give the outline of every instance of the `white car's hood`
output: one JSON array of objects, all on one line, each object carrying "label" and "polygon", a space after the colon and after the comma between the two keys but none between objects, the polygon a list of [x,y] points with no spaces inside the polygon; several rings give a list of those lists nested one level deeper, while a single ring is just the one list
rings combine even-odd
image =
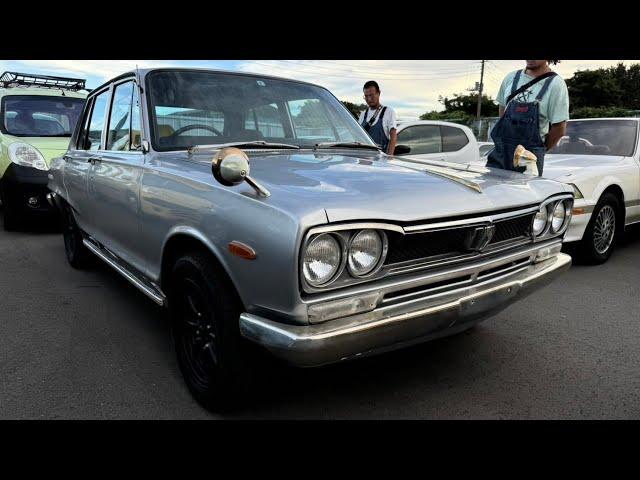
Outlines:
[{"label": "white car's hood", "polygon": [[573,183],[578,180],[587,176],[606,174],[612,168],[622,163],[625,157],[619,156],[590,155],[550,154],[544,157],[544,162],[543,177],[562,182]]}]

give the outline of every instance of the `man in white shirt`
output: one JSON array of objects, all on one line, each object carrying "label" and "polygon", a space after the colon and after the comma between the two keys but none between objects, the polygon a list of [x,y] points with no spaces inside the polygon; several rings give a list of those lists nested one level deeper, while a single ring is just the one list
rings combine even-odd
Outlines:
[{"label": "man in white shirt", "polygon": [[369,81],[364,84],[363,90],[364,94],[364,98],[369,108],[361,113],[359,118],[359,122],[377,144],[388,154],[392,155],[394,151],[397,141],[397,119],[395,111],[391,107],[383,106],[380,102],[380,89],[378,83],[374,81]]}]

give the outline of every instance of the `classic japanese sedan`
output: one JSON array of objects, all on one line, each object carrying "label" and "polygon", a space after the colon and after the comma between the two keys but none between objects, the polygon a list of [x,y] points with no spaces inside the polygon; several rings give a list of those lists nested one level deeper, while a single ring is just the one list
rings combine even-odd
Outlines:
[{"label": "classic japanese sedan", "polygon": [[572,218],[565,241],[577,243],[579,251],[586,260],[597,264],[607,260],[613,252],[616,240],[630,224],[640,222],[640,153],[638,146],[640,135],[640,118],[603,118],[571,120],[567,124],[567,134],[545,158],[544,177],[571,184],[575,191],[575,203]]},{"label": "classic japanese sedan", "polygon": [[465,330],[554,279],[571,265],[570,257],[559,252],[573,203],[572,188],[554,181],[505,172],[494,175],[403,160],[382,153],[343,105],[327,89],[307,83],[258,75],[186,69],[152,69],[127,73],[92,91],[66,154],[51,165],[50,198],[65,214],[64,248],[70,265],[85,268],[96,255],[169,312],[179,366],[194,398],[210,409],[230,406],[246,388],[256,363],[252,355],[265,350],[297,366],[317,366],[389,350]]}]

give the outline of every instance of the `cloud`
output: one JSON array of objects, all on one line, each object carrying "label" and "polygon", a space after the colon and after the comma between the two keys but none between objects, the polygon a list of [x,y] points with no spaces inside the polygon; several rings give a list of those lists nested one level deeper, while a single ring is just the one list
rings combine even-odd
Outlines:
[{"label": "cloud", "polygon": [[[480,80],[480,60],[434,60],[412,61],[340,60],[266,60],[209,61],[149,60],[18,60],[14,61],[0,61],[0,69],[25,71],[74,76],[83,76],[88,79],[88,86],[93,87],[117,75],[135,68],[166,67],[178,66],[243,71],[292,78],[325,86],[340,99],[363,104],[362,85],[368,80],[375,79],[381,86],[383,103],[395,107],[401,119],[414,119],[426,111],[440,110],[444,107],[437,101],[439,96],[450,96],[455,93],[464,93]],[[485,63],[484,92],[494,98],[506,73],[523,67],[524,60],[490,60]],[[619,62],[628,64],[635,62],[630,60],[565,60],[553,68],[564,78],[570,78],[575,71],[613,66]]]}]

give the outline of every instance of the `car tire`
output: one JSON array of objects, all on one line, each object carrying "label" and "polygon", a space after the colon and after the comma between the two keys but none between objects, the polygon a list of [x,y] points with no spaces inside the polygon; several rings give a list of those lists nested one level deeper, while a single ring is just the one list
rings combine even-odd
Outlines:
[{"label": "car tire", "polygon": [[3,208],[3,224],[4,230],[9,232],[18,230],[21,224],[19,217],[15,213],[6,203]]},{"label": "car tire", "polygon": [[89,268],[95,264],[95,257],[87,247],[83,244],[83,235],[76,221],[71,208],[66,203],[61,214],[65,252],[68,263],[75,269],[82,270]]},{"label": "car tire", "polygon": [[620,203],[617,197],[611,193],[605,193],[599,200],[594,210],[582,240],[579,245],[578,252],[579,256],[585,263],[596,264],[601,264],[607,261],[611,255],[622,230],[620,215]]},{"label": "car tire", "polygon": [[227,275],[211,256],[202,252],[194,252],[182,256],[176,260],[171,269],[168,292],[168,308],[174,345],[180,370],[189,390],[196,400],[208,410],[216,412],[228,411],[237,408],[244,403],[253,383],[255,366],[254,347],[241,337],[239,329],[239,316],[243,309],[239,297]]}]

